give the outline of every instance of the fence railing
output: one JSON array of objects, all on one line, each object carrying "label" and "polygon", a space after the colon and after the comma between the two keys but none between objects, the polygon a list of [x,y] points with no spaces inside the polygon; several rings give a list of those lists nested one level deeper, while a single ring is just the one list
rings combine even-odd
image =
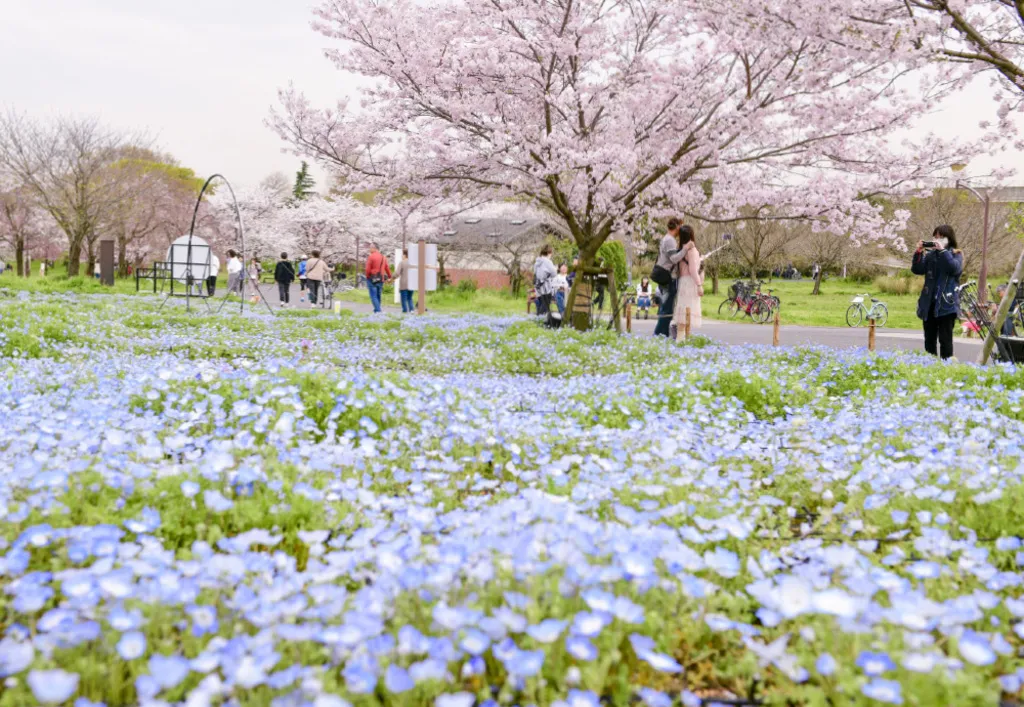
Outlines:
[{"label": "fence railing", "polygon": [[[163,286],[165,282],[170,280],[171,274],[171,264],[164,262],[155,262],[151,268],[140,268],[135,271],[136,287],[137,292],[141,290],[142,281],[152,280],[153,286],[153,294],[163,291]],[[160,286],[158,291],[158,282]]]}]

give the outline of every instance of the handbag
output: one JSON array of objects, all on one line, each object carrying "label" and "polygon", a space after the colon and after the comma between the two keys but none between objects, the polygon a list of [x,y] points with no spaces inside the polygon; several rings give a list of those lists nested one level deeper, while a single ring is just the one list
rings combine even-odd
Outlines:
[{"label": "handbag", "polygon": [[670,271],[656,264],[653,268],[649,279],[656,284],[663,287],[666,287],[670,285],[673,279],[672,275]]}]

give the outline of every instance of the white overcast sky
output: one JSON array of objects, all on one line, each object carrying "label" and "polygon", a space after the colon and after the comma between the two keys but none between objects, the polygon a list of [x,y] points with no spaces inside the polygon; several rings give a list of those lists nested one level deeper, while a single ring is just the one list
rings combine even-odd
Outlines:
[{"label": "white overcast sky", "polygon": [[[292,80],[317,103],[325,106],[351,90],[351,84],[321,54],[328,41],[310,29],[312,0],[1,0],[4,6],[0,22],[0,106],[11,106],[34,115],[91,114],[125,130],[143,129],[156,138],[159,147],[205,176],[219,170],[237,185],[253,185],[275,170],[293,176],[299,160],[281,152],[282,143],[263,125],[271,106],[276,103],[276,91]],[[991,117],[991,89],[981,84],[928,120],[930,128],[946,134],[970,134],[981,119]],[[1021,160],[1019,153],[972,160],[971,171],[979,174],[995,166],[1016,166]]]}]

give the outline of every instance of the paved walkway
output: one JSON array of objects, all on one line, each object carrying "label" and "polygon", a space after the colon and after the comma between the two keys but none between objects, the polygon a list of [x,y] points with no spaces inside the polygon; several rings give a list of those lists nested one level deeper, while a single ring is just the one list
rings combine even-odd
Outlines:
[{"label": "paved walkway", "polygon": [[[784,346],[819,345],[840,349],[867,348],[869,330],[865,327],[855,328],[816,327],[783,325],[780,330],[780,344]],[[748,322],[721,321],[705,318],[701,329],[697,332],[725,344],[753,344],[772,345],[773,328],[771,324],[759,325]],[[880,350],[923,350],[923,333],[918,330],[880,328],[876,330],[876,347]],[[978,339],[956,338],[954,345],[954,352],[957,358],[963,361],[975,361],[981,350],[982,342]],[[632,320],[633,335],[652,336],[655,322],[654,318],[647,320]],[[359,313],[372,313],[368,295],[364,291],[366,302],[341,302],[344,308]],[[292,288],[290,295],[292,308],[310,308],[309,303],[300,301],[303,294],[296,283]],[[279,306],[278,294],[276,285],[261,285],[261,290],[275,309]],[[401,309],[393,304],[391,298],[385,297],[384,311],[390,313],[400,313]]]}]

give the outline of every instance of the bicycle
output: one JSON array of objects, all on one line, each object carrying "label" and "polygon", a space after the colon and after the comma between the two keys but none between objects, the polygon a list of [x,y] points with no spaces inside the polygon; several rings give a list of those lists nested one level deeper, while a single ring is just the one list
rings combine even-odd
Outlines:
[{"label": "bicycle", "polygon": [[[866,293],[854,297],[846,313],[846,321],[849,327],[858,327],[865,321],[874,319],[877,327],[884,327],[887,321],[888,315],[887,305]],[[870,299],[872,304],[870,310],[865,304],[865,299]]]},{"label": "bicycle", "polygon": [[730,296],[719,307],[719,314],[723,315],[727,313],[733,318],[742,311],[746,315],[759,324],[763,324],[771,319],[775,311],[782,305],[778,297],[771,294],[771,290],[763,294],[760,289],[762,282],[745,283],[737,280],[730,288]]}]

